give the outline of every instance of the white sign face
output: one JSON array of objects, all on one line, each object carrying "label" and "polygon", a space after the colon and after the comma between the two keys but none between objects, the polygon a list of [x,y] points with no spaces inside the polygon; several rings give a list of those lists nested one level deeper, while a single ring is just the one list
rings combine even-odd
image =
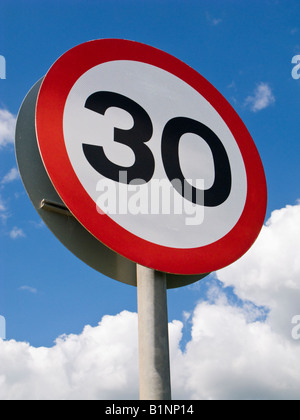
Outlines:
[{"label": "white sign face", "polygon": [[36,123],[38,141],[42,157],[49,176],[62,199],[73,214],[95,237],[117,252],[134,261],[158,270],[179,274],[201,274],[223,267],[241,256],[253,243],[263,223],[266,204],[266,191],[264,174],[260,159],[251,137],[236,113],[220,94],[200,75],[180,61],[156,49],[129,41],[103,40],[84,44],[69,51],[57,61],[46,76],[38,98]]},{"label": "white sign face", "polygon": [[[178,248],[192,248],[204,246],[216,241],[224,236],[235,226],[243,211],[247,193],[247,182],[244,164],[239,148],[228,127],[210,103],[189,85],[177,77],[157,67],[147,64],[134,61],[112,61],[95,67],[83,74],[72,88],[66,102],[63,123],[64,137],[68,155],[79,180],[94,202],[118,224],[135,235],[162,246]],[[230,194],[224,202],[214,207],[206,207],[202,204],[195,204],[178,193],[168,179],[163,162],[161,147],[163,130],[167,123],[174,118],[182,116],[200,122],[213,129],[225,148],[229,159],[232,181]],[[153,156],[155,164],[152,178],[146,183],[134,186],[109,179],[91,165],[83,152],[83,143],[97,147],[101,146],[109,161],[124,168],[119,177],[126,177],[126,169],[135,163],[135,154],[131,147],[115,141],[115,128],[127,131],[133,127],[133,116],[123,108],[109,107],[103,115],[85,107],[85,102],[97,92],[108,92],[126,97],[140,105],[148,115],[153,127],[153,134],[147,145]],[[186,179],[193,185],[202,185],[202,189],[208,189],[212,187],[215,177],[215,170],[212,152],[207,142],[198,135],[186,132],[180,139],[178,154],[181,169]],[[144,177],[136,171],[136,179]],[[144,165],[153,165],[145,160]]]}]

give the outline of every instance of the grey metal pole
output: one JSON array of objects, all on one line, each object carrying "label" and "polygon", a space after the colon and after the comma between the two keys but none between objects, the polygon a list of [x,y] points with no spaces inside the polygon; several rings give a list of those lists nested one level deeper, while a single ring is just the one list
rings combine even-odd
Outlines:
[{"label": "grey metal pole", "polygon": [[137,282],[138,304],[138,324],[139,346],[139,364],[140,386],[140,400],[171,400],[170,366],[169,355],[168,321],[167,304],[167,295],[166,274],[138,265],[137,266]]}]

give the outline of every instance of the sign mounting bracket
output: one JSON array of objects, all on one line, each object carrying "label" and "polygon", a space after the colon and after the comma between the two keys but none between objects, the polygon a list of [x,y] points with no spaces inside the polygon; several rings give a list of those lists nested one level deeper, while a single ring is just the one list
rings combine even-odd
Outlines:
[{"label": "sign mounting bracket", "polygon": [[72,213],[69,210],[65,205],[55,202],[45,199],[43,199],[40,204],[40,209],[64,215],[70,217],[70,216],[73,217]]}]

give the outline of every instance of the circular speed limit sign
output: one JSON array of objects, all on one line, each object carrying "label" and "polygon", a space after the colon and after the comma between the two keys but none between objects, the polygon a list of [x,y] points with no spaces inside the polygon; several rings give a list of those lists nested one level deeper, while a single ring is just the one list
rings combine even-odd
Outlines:
[{"label": "circular speed limit sign", "polygon": [[218,91],[198,73],[182,62],[166,53],[149,46],[130,41],[112,39],[87,42],[68,51],[52,66],[41,85],[36,108],[36,133],[41,156],[48,175],[63,202],[82,225],[103,244],[132,261],[160,271],[187,275],[208,273],[232,263],[249,249],[258,235],[264,220],[266,209],[266,185],[263,167],[252,138],[238,115]]}]

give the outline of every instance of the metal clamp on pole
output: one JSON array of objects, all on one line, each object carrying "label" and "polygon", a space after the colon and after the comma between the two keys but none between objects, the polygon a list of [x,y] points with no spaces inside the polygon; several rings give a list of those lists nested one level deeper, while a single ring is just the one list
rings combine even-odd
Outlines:
[{"label": "metal clamp on pole", "polygon": [[137,266],[138,315],[139,355],[140,395],[140,400],[171,400],[170,366],[169,353],[168,321],[167,300],[166,274],[138,265]]}]

